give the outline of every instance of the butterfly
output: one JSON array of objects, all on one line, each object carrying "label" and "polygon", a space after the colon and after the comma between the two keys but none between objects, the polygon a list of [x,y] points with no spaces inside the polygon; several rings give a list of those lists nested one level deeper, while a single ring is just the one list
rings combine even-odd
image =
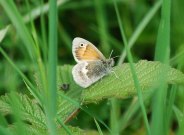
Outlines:
[{"label": "butterfly", "polygon": [[112,68],[114,65],[114,60],[115,59],[111,58],[106,59],[102,53],[90,42],[82,38],[77,37],[73,39],[72,46],[72,51],[74,58],[77,63],[73,68],[72,71],[73,78],[76,83],[80,86],[84,88],[86,88],[93,84],[106,75],[107,75],[111,72]]}]

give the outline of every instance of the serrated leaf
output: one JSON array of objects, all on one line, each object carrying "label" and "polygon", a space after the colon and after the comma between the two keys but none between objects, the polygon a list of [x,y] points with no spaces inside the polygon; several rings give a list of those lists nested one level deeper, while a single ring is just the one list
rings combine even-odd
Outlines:
[{"label": "serrated leaf", "polygon": [[[63,120],[61,121],[67,122],[73,114],[74,113],[79,109],[80,103],[81,88],[74,83],[72,77],[71,73],[72,67],[73,66],[67,65],[63,66],[58,67],[58,72],[57,70],[58,76],[58,105],[57,116],[58,116]],[[67,89],[63,89],[62,85],[67,83],[68,87]]]},{"label": "serrated leaf", "polygon": [[[65,65],[63,66],[58,66],[57,71],[57,97],[58,95],[57,104],[57,118],[61,119],[64,123],[68,122],[71,117],[75,111],[76,112],[79,109],[80,103],[81,88],[73,82],[72,73],[71,75],[72,67],[71,65]],[[43,91],[43,87],[39,75],[40,77],[39,73],[34,74],[35,80],[37,86],[40,91]],[[68,89],[67,87],[64,87],[64,85],[68,85]]]},{"label": "serrated leaf", "polygon": [[[85,103],[97,102],[105,98],[109,98],[113,97],[120,98],[124,98],[136,95],[137,92],[135,88],[133,79],[129,64],[127,63],[126,63],[122,65],[114,67],[113,71],[114,70],[115,74],[113,73],[112,73],[105,77],[101,80],[96,83],[83,91],[81,96],[81,100]],[[170,67],[159,62],[155,61],[150,61],[142,60],[135,64],[134,64],[139,81],[141,88],[143,93],[148,92],[150,92],[152,88],[155,88],[160,82],[160,74],[166,69],[168,70],[166,78],[166,82],[169,84],[184,84],[184,74],[180,71],[176,69]]]},{"label": "serrated leaf", "polygon": [[[33,125],[35,125],[41,128],[45,129],[46,127],[46,123],[45,116],[43,112],[36,102],[37,101],[32,100],[26,95],[21,94],[17,94],[17,98],[18,98],[20,102],[19,106],[18,106],[22,117],[21,118],[26,121]],[[9,95],[7,94],[5,95],[0,97],[0,112],[5,115],[9,114],[13,114],[11,108],[11,99]]]},{"label": "serrated leaf", "polygon": [[[74,127],[68,126],[69,129],[72,134],[73,135],[86,135],[84,131],[77,127]],[[68,135],[68,133],[62,128],[61,127],[58,131],[58,134],[63,135]]]},{"label": "serrated leaf", "polygon": [[0,112],[4,115],[10,114],[11,113],[11,109],[9,99],[6,94],[5,96],[1,96],[0,99]]},{"label": "serrated leaf", "polygon": [[[25,133],[23,134],[32,135],[50,135],[48,130],[46,129],[41,128],[33,125],[26,125],[25,128]],[[72,134],[73,135],[89,135],[85,133],[85,131],[77,127],[67,126],[67,127],[70,131]],[[58,135],[68,135],[68,134],[65,130],[64,128],[57,128],[57,131]],[[12,125],[7,128],[13,133],[16,133],[17,128],[20,128],[15,124]]]},{"label": "serrated leaf", "polygon": [[31,100],[27,95],[20,95],[19,93],[20,100],[22,104],[22,108],[21,108],[23,116],[25,117],[24,119],[28,121],[33,125],[34,125],[38,126],[42,128],[46,128],[46,123],[45,116],[43,112],[40,107],[39,107],[37,102],[35,100]]}]

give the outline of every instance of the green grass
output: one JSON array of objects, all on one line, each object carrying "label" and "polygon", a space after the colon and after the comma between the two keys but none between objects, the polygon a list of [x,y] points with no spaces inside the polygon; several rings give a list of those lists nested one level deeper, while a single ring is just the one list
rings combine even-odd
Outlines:
[{"label": "green grass", "polygon": [[56,115],[56,111],[57,93],[56,95],[57,91],[56,71],[57,63],[57,11],[56,0],[50,0],[49,3],[49,42],[48,59],[48,92],[45,99],[45,104],[47,116],[48,123],[48,127],[50,131],[51,135],[55,135],[57,134],[56,129],[55,119]]},{"label": "green grass", "polygon": [[130,67],[132,74],[134,82],[134,84],[137,90],[139,101],[143,115],[145,124],[146,126],[148,135],[151,135],[151,133],[147,117],[145,107],[143,101],[143,99],[141,89],[138,78],[136,74],[135,68],[133,64],[133,60],[132,55],[130,51],[130,47],[129,49],[128,44],[126,37],[125,38],[125,33],[122,25],[123,25],[121,21],[120,15],[118,9],[117,4],[114,0],[114,4],[118,20],[118,23],[120,28],[121,34],[124,44],[126,52],[128,57],[128,61],[130,62]]},{"label": "green grass", "polygon": [[[168,123],[166,115],[167,113],[167,107],[165,101],[166,101],[167,91],[168,88],[165,83],[165,74],[167,73],[167,69],[163,69],[163,73],[160,76],[160,82],[162,82],[154,95],[153,100],[153,105],[152,124],[151,122],[152,130],[152,134],[162,135],[168,133],[166,125],[166,121]],[[167,64],[169,63],[170,51],[170,10],[171,2],[168,0],[169,1],[164,0],[162,4],[162,11],[160,23],[158,33],[156,46],[155,53],[155,60],[160,61]],[[168,109],[170,110],[173,108],[170,106],[168,106]],[[172,100],[171,98],[170,101]]]},{"label": "green grass", "polygon": [[[44,0],[36,1],[0,0],[1,9],[0,36],[0,121],[0,134],[5,135],[19,135],[23,134],[28,135],[53,135],[62,134],[66,135],[101,134],[107,134],[118,135],[122,134],[131,135],[135,134],[140,135],[145,134],[152,135],[175,134],[182,135],[184,130],[183,107],[184,98],[183,93],[184,76],[183,71],[184,64],[183,60],[184,54],[183,39],[184,31],[183,26],[184,20],[181,16],[184,11],[182,6],[184,3],[182,0],[174,1],[165,0],[156,2],[143,0],[144,1],[114,0],[80,0],[80,2],[73,0],[49,0],[48,2]],[[121,56],[115,59],[116,65],[113,69],[116,75],[110,74],[88,88],[84,89],[75,84],[71,73],[73,65],[76,64],[72,55],[72,39],[75,37],[82,37],[94,43],[104,55],[108,58],[113,49],[113,56]],[[69,88],[63,89],[64,84],[69,84]]]}]

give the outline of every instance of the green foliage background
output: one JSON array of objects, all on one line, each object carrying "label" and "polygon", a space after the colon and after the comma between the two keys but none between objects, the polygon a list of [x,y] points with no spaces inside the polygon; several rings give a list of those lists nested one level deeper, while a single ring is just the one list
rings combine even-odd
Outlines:
[{"label": "green foliage background", "polygon": [[[120,134],[133,135],[141,135],[145,134],[154,135],[164,135],[171,134],[182,135],[184,132],[184,119],[183,115],[184,91],[183,93],[184,76],[183,72],[184,56],[184,20],[183,16],[184,8],[184,0],[178,0],[173,1],[169,0],[97,0],[57,0],[59,1],[52,0],[48,1],[44,0],[0,0],[0,75],[0,134],[4,135],[25,134],[31,134],[35,135],[46,134],[80,134],[109,134],[116,135]],[[116,63],[114,70],[118,77],[113,74],[107,76],[90,87],[86,89],[81,88],[74,83],[71,73],[72,67],[76,63],[73,58],[71,49],[72,47],[72,40],[76,37],[82,37],[94,43],[103,53],[108,58],[113,49],[113,56],[121,56],[115,59]],[[65,89],[64,84],[69,84],[69,87]]]}]

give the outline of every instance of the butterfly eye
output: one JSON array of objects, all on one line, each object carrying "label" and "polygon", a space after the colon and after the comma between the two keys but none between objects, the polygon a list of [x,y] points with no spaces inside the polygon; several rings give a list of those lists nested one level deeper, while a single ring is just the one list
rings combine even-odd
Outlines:
[{"label": "butterfly eye", "polygon": [[79,45],[82,47],[85,45],[82,43]]}]

